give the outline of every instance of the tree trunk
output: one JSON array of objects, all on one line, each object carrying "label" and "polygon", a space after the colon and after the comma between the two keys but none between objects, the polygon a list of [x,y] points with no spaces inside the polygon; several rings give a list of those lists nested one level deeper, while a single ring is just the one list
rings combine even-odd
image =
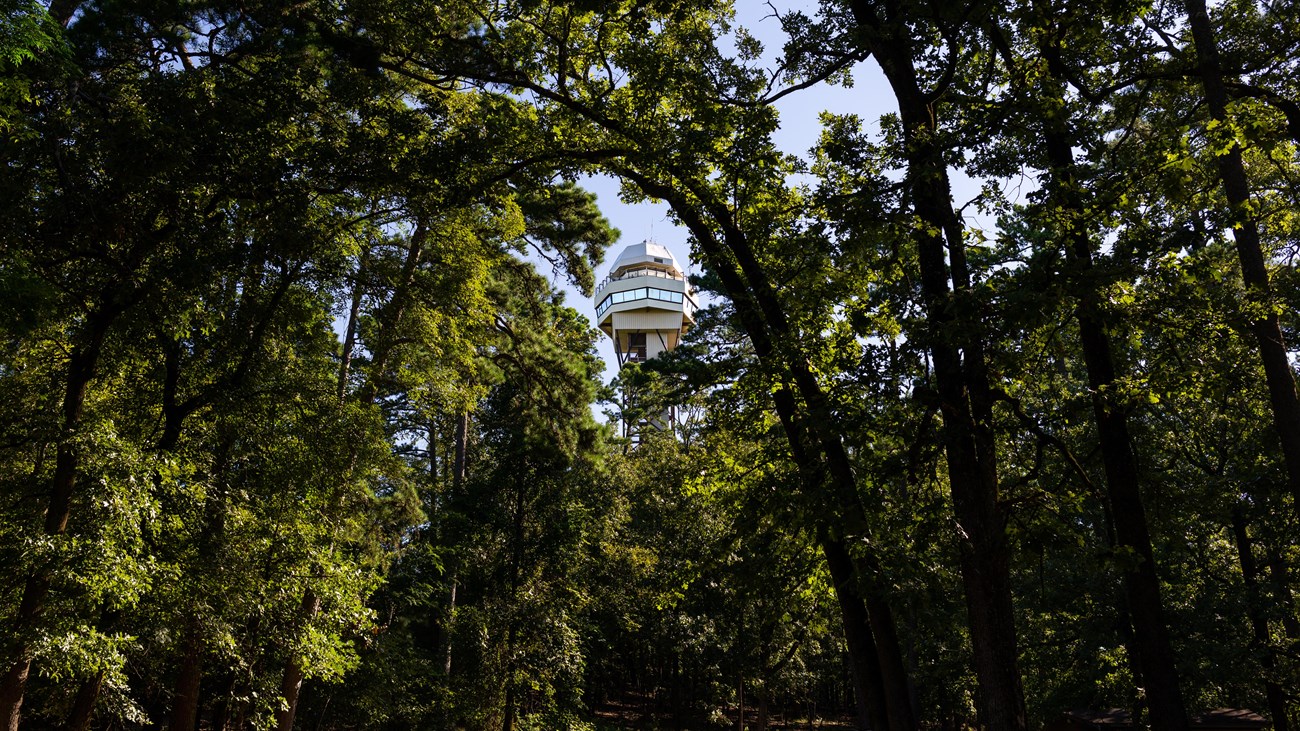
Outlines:
[{"label": "tree trunk", "polygon": [[[103,307],[91,313],[87,319],[80,344],[74,349],[69,360],[67,378],[62,407],[63,421],[45,515],[44,531],[47,536],[59,536],[65,533],[70,516],[77,473],[82,459],[73,441],[81,425],[86,396],[97,367],[103,344],[112,323],[126,305],[120,302],[112,307]],[[13,635],[18,638],[9,646],[6,658],[8,666],[0,683],[0,721],[8,731],[18,731],[25,688],[32,664],[29,646],[24,638],[36,622],[43,609],[50,586],[51,577],[48,568],[27,576],[13,627]]]},{"label": "tree trunk", "polygon": [[[1252,316],[1250,327],[1256,339],[1269,393],[1274,426],[1280,440],[1294,509],[1300,515],[1300,401],[1278,315],[1272,305],[1271,288],[1266,259],[1261,245],[1257,221],[1250,208],[1250,189],[1240,146],[1234,143],[1216,158],[1233,225],[1233,234],[1247,292],[1247,305],[1257,308],[1264,314]],[[1228,96],[1214,30],[1209,18],[1205,0],[1184,0],[1210,118],[1226,129]]]},{"label": "tree trunk", "polygon": [[738,706],[737,731],[744,731],[745,727],[744,719],[745,715],[745,707],[744,680],[743,674],[737,677],[737,702]]},{"label": "tree trunk", "polygon": [[175,688],[172,712],[170,718],[169,731],[195,731],[199,706],[199,695],[202,673],[203,639],[196,614],[187,623],[184,653],[182,657]]},{"label": "tree trunk", "polygon": [[228,679],[223,683],[224,688],[219,699],[215,702],[215,706],[211,714],[211,731],[234,731],[234,726],[232,718],[233,700],[238,687],[238,674],[231,672]]},{"label": "tree trunk", "polygon": [[[172,712],[170,718],[169,731],[193,731],[197,728],[204,656],[206,645],[201,616],[205,603],[196,595],[190,598],[179,666],[174,688]],[[210,473],[215,489],[210,491],[205,504],[202,528],[197,543],[196,555],[202,557],[218,555],[225,528],[227,486],[224,481],[235,437],[226,434],[217,444]],[[175,447],[175,442],[165,448],[169,450]],[[177,436],[181,426],[177,423]]]},{"label": "tree trunk", "polygon": [[1273,731],[1289,731],[1287,693],[1274,681],[1277,664],[1276,652],[1271,645],[1268,624],[1261,607],[1262,599],[1260,588],[1259,573],[1242,505],[1238,503],[1234,508],[1232,516],[1232,525],[1247,596],[1247,612],[1252,631],[1252,646],[1261,653],[1260,661],[1264,676],[1265,694],[1273,724]]},{"label": "tree trunk", "polygon": [[909,27],[895,19],[881,20],[865,0],[850,2],[863,41],[881,66],[897,98],[907,149],[907,188],[911,194],[913,210],[923,224],[914,233],[928,330],[925,336],[933,361],[935,385],[939,396],[950,488],[960,532],[960,564],[969,617],[982,720],[992,731],[1025,731],[1027,714],[1018,667],[1017,639],[1010,582],[1010,553],[1005,528],[1006,517],[1000,504],[996,452],[991,421],[992,397],[984,359],[983,329],[969,295],[970,283],[960,222],[952,208],[947,167],[936,139],[938,132],[934,103],[920,87],[913,60]]},{"label": "tree trunk", "polygon": [[94,711],[104,678],[104,673],[100,671],[83,681],[78,691],[64,727],[65,731],[87,731],[93,718]]},{"label": "tree trunk", "polygon": [[[441,653],[444,676],[449,677],[453,667],[453,639],[452,630],[457,602],[458,578],[458,570],[453,562],[449,569],[450,573],[447,608],[440,623],[439,643],[437,650]],[[467,478],[467,458],[469,427],[469,412],[464,412],[456,415],[452,452],[451,476],[453,493],[460,493]]]},{"label": "tree trunk", "polygon": [[292,731],[296,712],[298,698],[304,677],[300,662],[296,656],[289,660],[283,673],[280,693],[283,700],[283,706],[277,709],[275,713],[277,731]]},{"label": "tree trunk", "polygon": [[350,373],[350,367],[354,352],[358,319],[364,291],[362,280],[364,273],[366,258],[363,254],[359,264],[351,296],[348,319],[346,325],[344,341],[342,345],[340,364],[337,386],[337,396],[340,401],[344,400],[348,380]]},{"label": "tree trunk", "polygon": [[[954,236],[950,230],[951,207],[948,179],[936,150],[922,150],[908,163],[916,214],[933,228],[916,234],[935,383],[940,400],[949,484],[960,532],[960,564],[967,605],[983,721],[994,731],[1024,731],[1028,724],[1018,667],[1018,655],[1010,577],[1010,552],[1005,531],[1006,518],[998,498],[999,489],[996,459],[991,437],[991,410],[978,325],[973,320],[962,324],[961,348],[953,341],[958,317],[974,315],[960,310],[966,303],[948,288],[949,273],[945,253],[957,272],[960,258],[952,254],[963,251],[959,232]],[[921,125],[932,116],[915,108],[920,98],[912,97],[903,114],[904,124],[916,138],[926,138],[936,132]],[[930,230],[950,231],[946,247],[943,237]]]},{"label": "tree trunk", "polygon": [[[281,691],[283,706],[276,710],[276,731],[292,731],[300,691],[304,675],[300,658],[295,654],[291,654],[282,676]],[[303,625],[311,621],[320,610],[321,602],[319,597],[310,589],[305,592],[300,611]]]},{"label": "tree trunk", "polygon": [[843,546],[824,537],[821,544],[832,579],[840,609],[850,663],[859,730],[879,731],[890,727],[886,696],[877,647],[872,634],[865,604],[853,585],[853,572],[850,558]]},{"label": "tree trunk", "polygon": [[1141,668],[1152,726],[1155,731],[1183,731],[1188,723],[1163,607],[1159,580],[1138,479],[1138,465],[1130,434],[1126,406],[1112,402],[1117,378],[1108,326],[1093,274],[1093,243],[1081,218],[1085,215],[1070,141],[1066,138],[1064,120],[1046,116],[1045,144],[1051,170],[1052,202],[1060,208],[1067,223],[1064,233],[1067,260],[1072,265],[1081,345],[1091,393],[1094,420],[1099,436],[1108,497],[1115,527],[1116,547],[1125,563],[1121,568],[1134,634],[1134,652]]},{"label": "tree trunk", "polygon": [[372,349],[370,376],[360,390],[358,397],[362,403],[371,404],[379,392],[379,384],[383,377],[390,357],[399,340],[393,331],[402,321],[410,302],[410,291],[422,258],[423,248],[429,235],[429,229],[421,222],[412,234],[399,279],[395,285],[392,297],[383,309],[379,331]]},{"label": "tree trunk", "polygon": [[457,575],[453,574],[449,591],[448,606],[446,617],[446,630],[444,634],[443,659],[443,675],[449,677],[453,667],[453,638],[451,630],[455,615],[458,583]]},{"label": "tree trunk", "polygon": [[[854,472],[841,436],[844,432],[809,362],[793,346],[799,340],[791,330],[773,284],[751,248],[747,237],[724,206],[714,201],[698,209],[685,199],[680,190],[624,168],[619,172],[636,182],[645,192],[666,200],[696,238],[712,269],[717,273],[760,360],[789,374],[810,418],[802,419],[797,401],[787,388],[774,392],[774,404],[800,475],[801,488],[822,503],[839,522],[836,527],[844,534],[870,536],[870,524],[860,498]],[[868,609],[882,614],[880,626],[893,632],[892,610],[873,587],[880,586],[882,570],[869,555],[851,562],[872,602]],[[916,728],[916,718],[903,692],[904,701],[887,704],[891,730],[910,731]],[[890,661],[890,668],[904,676],[902,683],[886,685],[887,692],[898,685],[908,686],[896,636],[887,644],[881,636],[879,648],[897,654],[897,662]],[[706,212],[723,231],[719,239],[703,216]],[[709,199],[704,191],[692,190],[703,199]]]},{"label": "tree trunk", "polygon": [[453,476],[453,488],[459,491],[463,487],[467,474],[467,459],[469,424],[469,412],[458,414],[456,419]]},{"label": "tree trunk", "polygon": [[[507,657],[502,731],[513,731],[516,715],[516,685],[514,674],[513,654],[517,639],[517,628],[513,623],[515,619],[511,618],[512,623],[507,635]],[[511,592],[513,601],[515,592]]]}]

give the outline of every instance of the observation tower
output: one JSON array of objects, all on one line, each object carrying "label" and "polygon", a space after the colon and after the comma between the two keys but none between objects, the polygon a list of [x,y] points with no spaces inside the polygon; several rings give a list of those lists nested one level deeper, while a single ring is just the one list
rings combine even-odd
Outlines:
[{"label": "observation tower", "polygon": [[[643,362],[677,346],[681,335],[693,325],[697,301],[680,265],[670,251],[660,244],[646,241],[625,247],[614,262],[607,277],[595,289],[596,321],[599,328],[613,339],[620,370],[625,364]],[[663,415],[664,423],[655,425],[662,429],[672,422],[674,415],[670,412]],[[636,439],[636,428],[625,423],[625,435]]]}]

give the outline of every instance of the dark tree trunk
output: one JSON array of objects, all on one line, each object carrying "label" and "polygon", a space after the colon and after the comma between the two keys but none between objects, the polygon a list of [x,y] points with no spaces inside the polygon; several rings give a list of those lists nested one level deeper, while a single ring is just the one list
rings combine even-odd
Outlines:
[{"label": "dark tree trunk", "polygon": [[[901,645],[899,641],[892,608],[880,597],[879,589],[869,589],[863,596],[872,636],[876,638],[877,653],[889,716],[888,731],[910,731],[919,727],[919,714],[913,698],[912,689]],[[874,576],[879,574],[879,569],[858,570],[860,576]]]},{"label": "dark tree trunk", "polygon": [[298,699],[304,677],[302,668],[298,657],[293,657],[289,661],[283,674],[280,693],[285,706],[277,709],[275,714],[277,731],[292,731],[296,714]]},{"label": "dark tree trunk", "polygon": [[737,679],[738,718],[737,719],[737,731],[744,731],[745,727],[745,716],[746,704],[744,691],[745,687],[743,673]]},{"label": "dark tree trunk", "polygon": [[199,707],[199,695],[202,673],[203,639],[197,616],[192,616],[187,624],[184,650],[175,686],[172,712],[170,718],[169,731],[195,731]]},{"label": "dark tree trunk", "polygon": [[[1280,440],[1294,510],[1300,515],[1300,399],[1297,395],[1295,379],[1278,315],[1271,305],[1271,285],[1256,218],[1250,212],[1250,186],[1243,162],[1241,147],[1234,143],[1216,160],[1233,223],[1233,234],[1247,292],[1248,304],[1259,306],[1264,314],[1253,317],[1250,327],[1256,341],[1265,374],[1275,429]],[[1192,33],[1206,101],[1212,121],[1226,124],[1228,96],[1214,30],[1208,15],[1205,0],[1184,0]]]},{"label": "dark tree trunk", "polygon": [[399,338],[393,331],[401,323],[410,304],[412,287],[423,256],[423,249],[429,235],[429,229],[421,222],[411,236],[399,279],[394,288],[393,295],[381,313],[379,333],[372,351],[370,376],[360,390],[359,399],[362,403],[372,403],[379,393],[380,383],[384,378],[389,359],[397,345]]},{"label": "dark tree trunk", "polygon": [[513,682],[507,681],[504,703],[505,703],[502,731],[513,731],[515,718],[515,709],[514,686]]},{"label": "dark tree trunk", "polygon": [[455,431],[455,437],[453,475],[453,488],[459,490],[463,487],[467,474],[467,460],[469,425],[469,413],[465,412],[457,415]]},{"label": "dark tree trunk", "polygon": [[947,167],[939,143],[934,95],[922,92],[915,69],[909,27],[897,18],[881,18],[866,0],[850,2],[862,41],[877,60],[896,95],[907,148],[907,186],[915,214],[924,225],[914,233],[928,330],[925,337],[933,361],[935,385],[939,398],[950,489],[960,530],[960,563],[969,617],[982,720],[993,731],[1025,731],[1027,714],[1018,667],[1018,650],[1010,580],[1010,553],[1005,530],[1006,517],[1000,504],[997,464],[992,425],[992,397],[984,357],[983,327],[970,294],[970,281],[960,223],[952,207]]},{"label": "dark tree trunk", "polygon": [[[803,410],[789,389],[779,389],[773,401],[799,472],[802,489],[838,519],[837,530],[852,535],[870,535],[869,524],[835,414],[809,362],[790,345],[799,339],[791,332],[786,315],[766,271],[750,247],[747,235],[739,228],[727,208],[699,189],[691,191],[707,202],[700,209],[691,204],[677,188],[624,167],[617,171],[639,185],[645,192],[666,200],[699,242],[708,263],[718,275],[760,360],[789,374],[804,405]],[[881,583],[881,570],[872,557],[864,556],[851,561],[870,600],[867,609],[880,614],[873,625],[891,634],[888,638],[877,636],[878,651],[894,654],[887,666],[904,679],[885,686],[886,693],[897,686],[904,689],[900,696],[886,705],[891,729],[911,731],[917,724],[906,689],[909,685],[889,605],[873,588]],[[721,229],[720,239],[704,218],[707,213]],[[800,411],[806,410],[809,418],[802,420]]]},{"label": "dark tree trunk", "polygon": [[231,672],[228,678],[223,683],[224,689],[215,703],[211,715],[211,731],[234,731],[234,726],[232,715],[235,695],[238,689],[238,674]]},{"label": "dark tree trunk", "polygon": [[84,680],[80,686],[64,727],[65,731],[87,731],[93,718],[94,711],[104,678],[104,673],[101,671]]},{"label": "dark tree trunk", "polygon": [[348,319],[346,324],[344,340],[342,346],[337,386],[337,397],[341,401],[345,398],[351,363],[354,354],[358,320],[364,291],[362,281],[366,260],[364,254],[359,264],[351,296]]},{"label": "dark tree trunk", "polygon": [[884,686],[875,641],[871,633],[865,604],[855,589],[851,560],[842,545],[824,538],[821,543],[840,608],[852,674],[854,697],[860,729],[878,731],[890,727]]},{"label": "dark tree trunk", "polygon": [[454,621],[457,599],[458,580],[457,575],[453,573],[448,594],[448,605],[445,624],[444,643],[442,648],[443,658],[443,670],[444,676],[450,676],[453,665],[453,644],[452,625]]},{"label": "dark tree trunk", "polygon": [[1082,219],[1084,212],[1072,149],[1061,120],[1048,117],[1045,141],[1051,172],[1052,203],[1059,208],[1068,225],[1064,231],[1067,260],[1073,268],[1080,340],[1091,393],[1094,420],[1100,441],[1110,511],[1115,527],[1116,548],[1125,555],[1132,553],[1135,559],[1121,569],[1133,625],[1134,653],[1141,668],[1152,727],[1157,731],[1182,731],[1188,722],[1163,607],[1160,585],[1139,484],[1137,459],[1132,444],[1125,405],[1112,402],[1117,377],[1108,326],[1093,274],[1093,244]]},{"label": "dark tree trunk", "polygon": [[1270,642],[1268,623],[1263,611],[1258,566],[1254,556],[1252,543],[1242,505],[1238,504],[1233,508],[1232,525],[1247,596],[1247,610],[1252,632],[1252,646],[1261,653],[1260,661],[1264,676],[1265,694],[1272,720],[1273,731],[1289,731],[1287,693],[1274,681],[1277,664],[1276,653]]}]

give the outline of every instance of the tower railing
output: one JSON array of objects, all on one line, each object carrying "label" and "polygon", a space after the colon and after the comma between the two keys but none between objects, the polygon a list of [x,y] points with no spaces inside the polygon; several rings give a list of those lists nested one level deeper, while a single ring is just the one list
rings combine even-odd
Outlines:
[{"label": "tower railing", "polygon": [[658,269],[647,267],[629,269],[617,274],[610,274],[598,284],[597,290],[601,289],[612,282],[644,276],[649,276],[680,281],[685,281],[685,277]]}]

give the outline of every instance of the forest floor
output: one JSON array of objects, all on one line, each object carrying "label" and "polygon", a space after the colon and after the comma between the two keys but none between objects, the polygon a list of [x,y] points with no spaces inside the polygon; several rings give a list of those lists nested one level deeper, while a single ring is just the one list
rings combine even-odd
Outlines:
[{"label": "forest floor", "polygon": [[[633,697],[626,697],[619,700],[607,702],[596,710],[594,718],[598,731],[718,731],[737,728],[737,710],[733,707],[723,709],[711,718],[675,719],[670,711],[655,708],[652,700]],[[768,731],[851,731],[855,728],[850,715],[835,715],[809,719],[807,715],[801,717],[790,708],[790,712],[772,710],[766,727]],[[761,727],[756,709],[746,708],[744,731],[758,731]],[[805,714],[808,709],[798,709]]]}]

